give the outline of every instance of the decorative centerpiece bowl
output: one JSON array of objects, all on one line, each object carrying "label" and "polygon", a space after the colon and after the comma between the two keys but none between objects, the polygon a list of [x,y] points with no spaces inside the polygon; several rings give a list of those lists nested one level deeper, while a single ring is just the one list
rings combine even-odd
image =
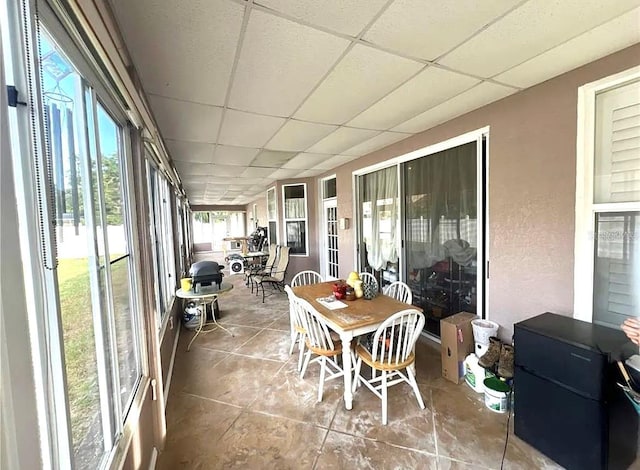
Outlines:
[{"label": "decorative centerpiece bowl", "polygon": [[333,284],[333,294],[336,299],[340,300],[344,298],[346,294],[347,284],[343,282],[345,281],[339,280]]}]

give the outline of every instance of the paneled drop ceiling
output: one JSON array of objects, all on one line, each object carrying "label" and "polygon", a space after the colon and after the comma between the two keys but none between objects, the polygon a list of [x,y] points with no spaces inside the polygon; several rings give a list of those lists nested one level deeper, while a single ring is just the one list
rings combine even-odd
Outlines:
[{"label": "paneled drop ceiling", "polygon": [[640,0],[282,0],[111,0],[128,51],[140,76],[163,137],[192,204],[246,204],[262,194],[275,180],[317,175],[482,106],[631,45],[640,42]]}]

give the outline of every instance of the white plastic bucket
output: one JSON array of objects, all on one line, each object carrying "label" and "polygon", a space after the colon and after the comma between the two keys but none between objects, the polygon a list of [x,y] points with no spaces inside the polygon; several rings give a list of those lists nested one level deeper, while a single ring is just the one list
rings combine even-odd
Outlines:
[{"label": "white plastic bucket", "polygon": [[494,377],[492,378],[485,379],[484,383],[485,403],[486,407],[492,411],[499,413],[503,413],[507,412],[509,404],[509,400],[510,386]]},{"label": "white plastic bucket", "polygon": [[478,364],[478,357],[474,353],[468,355],[464,362],[464,371],[465,369],[464,379],[468,386],[472,388],[477,393],[484,393],[484,385],[483,383],[486,377],[486,372],[484,368]]},{"label": "white plastic bucket", "polygon": [[488,345],[490,337],[498,335],[497,334],[499,326],[497,323],[488,320],[476,319],[471,322],[472,326],[474,339],[475,343],[478,343]]}]

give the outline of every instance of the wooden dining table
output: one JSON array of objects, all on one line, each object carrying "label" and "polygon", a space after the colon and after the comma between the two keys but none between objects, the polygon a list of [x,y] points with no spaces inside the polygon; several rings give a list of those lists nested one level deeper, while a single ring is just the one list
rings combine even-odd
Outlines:
[{"label": "wooden dining table", "polygon": [[[388,318],[395,313],[410,308],[422,310],[418,307],[401,302],[391,297],[381,294],[370,300],[362,298],[351,301],[341,300],[347,307],[336,309],[329,309],[316,299],[331,297],[333,281],[293,287],[294,294],[310,303],[323,318],[331,329],[339,334],[342,344],[343,369],[350,372],[352,368],[351,343],[355,337],[376,331],[379,326]],[[353,401],[352,384],[352,377],[350,373],[344,373],[344,399],[346,409],[351,410]]]}]

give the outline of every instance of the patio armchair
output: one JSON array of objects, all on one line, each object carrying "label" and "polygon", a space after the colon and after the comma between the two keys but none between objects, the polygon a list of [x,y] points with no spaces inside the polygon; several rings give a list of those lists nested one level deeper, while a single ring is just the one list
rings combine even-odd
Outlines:
[{"label": "patio armchair", "polygon": [[278,245],[272,243],[269,248],[269,253],[267,258],[263,263],[248,264],[245,268],[245,284],[251,287],[253,293],[253,284],[251,280],[251,276],[259,274],[269,274],[272,270],[276,264],[278,259]]},{"label": "patio armchair", "polygon": [[290,247],[282,246],[279,251],[278,261],[274,268],[268,272],[258,273],[251,275],[251,281],[256,287],[256,295],[258,295],[260,289],[262,292],[262,302],[264,303],[266,294],[265,291],[265,285],[270,285],[275,290],[282,292],[285,285],[285,276],[289,261],[289,255]]}]

